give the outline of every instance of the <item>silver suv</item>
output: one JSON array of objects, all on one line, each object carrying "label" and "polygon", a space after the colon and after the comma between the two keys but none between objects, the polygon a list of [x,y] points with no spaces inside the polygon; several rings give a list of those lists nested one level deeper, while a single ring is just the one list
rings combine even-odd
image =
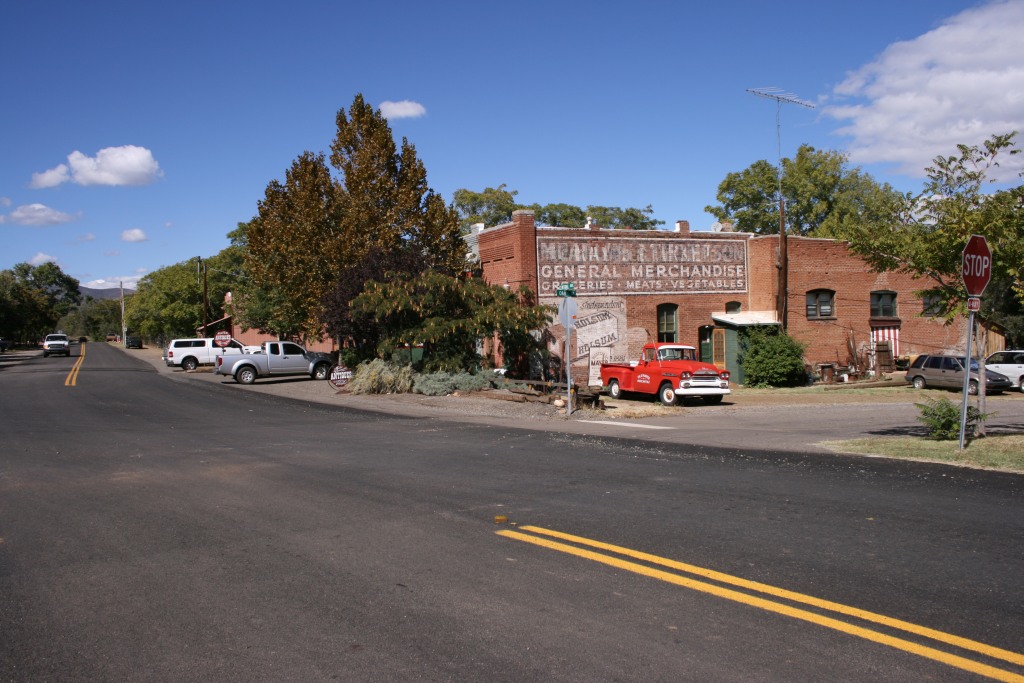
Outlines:
[{"label": "silver suv", "polygon": [[[952,389],[962,389],[964,380],[964,357],[948,355],[929,355],[925,354],[917,357],[911,364],[907,371],[906,380],[918,389],[929,387]],[[997,394],[1012,387],[1010,380],[1004,375],[986,368],[986,394]],[[970,367],[970,377],[968,385],[968,394],[977,396],[979,385],[979,363],[972,357]]]},{"label": "silver suv", "polygon": [[59,334],[55,333],[46,336],[43,343],[43,356],[46,357],[50,355],[62,355],[71,356],[70,343],[66,334]]}]

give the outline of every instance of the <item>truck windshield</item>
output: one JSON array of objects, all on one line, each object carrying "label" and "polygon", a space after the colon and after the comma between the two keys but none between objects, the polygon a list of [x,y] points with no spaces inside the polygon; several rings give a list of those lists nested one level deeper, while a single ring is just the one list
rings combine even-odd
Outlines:
[{"label": "truck windshield", "polygon": [[659,348],[658,355],[659,360],[669,361],[680,360],[694,360],[694,355],[693,350],[678,347]]}]

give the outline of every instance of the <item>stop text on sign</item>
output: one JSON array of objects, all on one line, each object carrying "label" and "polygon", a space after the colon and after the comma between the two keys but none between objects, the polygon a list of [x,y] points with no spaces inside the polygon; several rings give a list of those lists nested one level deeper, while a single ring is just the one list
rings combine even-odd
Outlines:
[{"label": "stop text on sign", "polygon": [[965,253],[963,259],[963,272],[964,276],[972,276],[977,277],[984,276],[989,270],[991,263],[991,257],[987,256]]}]

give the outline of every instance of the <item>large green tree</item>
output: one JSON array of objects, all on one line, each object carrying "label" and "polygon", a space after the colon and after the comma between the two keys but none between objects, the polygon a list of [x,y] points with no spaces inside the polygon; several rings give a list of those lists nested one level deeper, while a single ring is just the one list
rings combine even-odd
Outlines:
[{"label": "large green tree", "polygon": [[651,204],[644,208],[626,208],[589,205],[584,208],[566,203],[534,204],[521,204],[514,201],[519,191],[507,189],[507,185],[503,184],[495,188],[488,187],[479,192],[462,188],[455,191],[453,204],[460,217],[460,225],[463,232],[467,234],[473,224],[482,223],[487,226],[494,226],[511,221],[513,211],[521,209],[533,210],[538,225],[578,228],[586,226],[588,218],[602,227],[613,229],[630,228],[638,230],[655,229],[664,222],[653,217],[653,209]]},{"label": "large green tree", "polygon": [[258,215],[248,224],[247,235],[246,266],[255,286],[271,296],[247,298],[243,305],[263,308],[261,313],[250,317],[263,320],[262,330],[308,337],[318,336],[322,330],[322,300],[333,280],[336,266],[347,258],[352,248],[341,227],[336,185],[322,155],[304,151],[286,172],[284,182],[270,181],[258,206]]},{"label": "large green tree", "polygon": [[36,338],[53,331],[59,320],[77,307],[81,299],[78,280],[68,275],[55,263],[48,262],[36,266],[26,263],[18,263],[11,269],[0,273],[0,327],[4,330],[3,334],[24,341]]},{"label": "large green tree", "polygon": [[453,205],[460,217],[460,228],[464,234],[469,232],[472,225],[479,223],[489,226],[499,225],[510,221],[514,210],[521,208],[514,200],[519,191],[514,190],[508,190],[504,183],[495,188],[488,187],[481,191],[477,192],[464,188],[455,190],[453,194]]},{"label": "large green tree", "polygon": [[338,199],[341,235],[346,247],[347,258],[357,259],[373,249],[388,251],[398,249],[409,250],[420,259],[420,269],[434,269],[441,273],[454,274],[464,270],[466,263],[466,247],[460,232],[458,212],[428,186],[426,170],[413,145],[405,137],[398,146],[388,123],[380,112],[358,95],[347,112],[343,109],[337,113],[337,134],[331,146],[331,164],[339,172]]},{"label": "large green tree", "polygon": [[[107,334],[113,332],[118,334],[121,327],[121,303],[119,298],[111,299],[97,299],[87,296],[85,300],[74,310],[65,315],[57,325],[72,336],[86,336],[91,339],[104,339]],[[126,301],[130,301],[130,295],[126,295]]]},{"label": "large green tree", "polygon": [[964,312],[966,294],[961,279],[961,254],[970,236],[974,234],[985,236],[993,253],[992,279],[1015,291],[1018,301],[1024,300],[1024,187],[1018,186],[993,192],[986,191],[991,181],[990,174],[1004,157],[1018,153],[1013,140],[1016,133],[993,135],[980,146],[958,145],[957,154],[936,157],[932,166],[926,169],[927,176],[922,193],[902,195],[889,220],[846,225],[840,236],[849,241],[852,250],[864,257],[875,270],[905,272],[923,278],[923,289],[938,295],[948,319]]},{"label": "large green tree", "polygon": [[[230,247],[209,258],[194,258],[161,268],[148,274],[139,281],[135,294],[126,299],[125,310],[126,325],[129,331],[155,341],[194,336],[205,322],[210,323],[225,315],[223,303],[228,292],[234,292],[244,274],[241,270],[242,258],[236,247]],[[212,336],[212,329],[206,332]]]},{"label": "large green tree", "polygon": [[[781,189],[785,202],[787,231],[795,234],[835,238],[852,225],[871,223],[884,220],[890,215],[900,195],[886,184],[880,184],[858,168],[849,168],[847,155],[839,152],[817,150],[809,145],[801,145],[794,159],[782,159]],[[728,174],[718,187],[717,198],[720,204],[704,207],[720,221],[730,221],[741,231],[763,234],[778,234],[780,226],[778,169],[767,161],[759,160],[743,171]]]},{"label": "large green tree", "polygon": [[200,270],[197,259],[191,259],[161,268],[146,275],[139,282],[135,293],[125,304],[125,319],[128,329],[148,339],[159,340],[194,336],[203,319],[202,312],[203,301]]},{"label": "large green tree", "polygon": [[372,253],[406,252],[415,257],[416,273],[429,268],[452,275],[466,268],[466,252],[456,211],[427,185],[426,170],[413,145],[403,138],[399,147],[384,116],[357,94],[350,108],[337,112],[337,134],[331,146],[330,162],[338,177],[333,176],[322,154],[304,153],[291,165],[284,182],[272,181],[258,207],[258,214],[247,227],[246,266],[253,280],[243,301],[238,302],[244,319],[260,323],[260,329],[309,338],[318,336],[345,312],[326,310],[326,304],[343,273]]},{"label": "large green tree", "polygon": [[514,292],[476,278],[455,277],[429,270],[412,277],[390,277],[384,282],[371,282],[351,304],[356,324],[360,322],[380,328],[377,355],[387,358],[399,346],[420,344],[424,346],[424,369],[458,371],[477,368],[481,360],[477,352],[479,340],[496,334],[511,345],[506,347],[507,355],[514,356],[524,351],[520,346],[523,339],[548,325],[553,311],[550,307],[532,305],[529,290]]}]

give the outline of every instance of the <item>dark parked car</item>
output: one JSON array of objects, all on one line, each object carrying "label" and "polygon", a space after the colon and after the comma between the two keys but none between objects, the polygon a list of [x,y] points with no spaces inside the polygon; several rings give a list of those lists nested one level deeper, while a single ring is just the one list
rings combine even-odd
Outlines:
[{"label": "dark parked car", "polygon": [[[906,380],[919,390],[928,387],[952,389],[963,389],[965,357],[949,355],[930,355],[926,354],[917,357],[911,364],[906,375]],[[986,369],[986,394],[996,394],[1012,388],[1013,384],[1005,375]],[[975,396],[978,392],[979,365],[976,359],[971,359],[968,393]]]},{"label": "dark parked car", "polygon": [[136,336],[126,336],[125,341],[125,347],[128,348],[142,349],[143,347],[142,341],[140,337]]}]

